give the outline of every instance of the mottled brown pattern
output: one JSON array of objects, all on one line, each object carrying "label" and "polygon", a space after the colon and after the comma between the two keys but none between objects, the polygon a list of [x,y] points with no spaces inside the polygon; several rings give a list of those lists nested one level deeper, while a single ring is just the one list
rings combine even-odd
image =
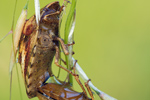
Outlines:
[{"label": "mottled brown pattern", "polygon": [[25,35],[29,35],[33,33],[33,32],[36,28],[35,15],[31,17],[29,21],[27,20],[24,26],[23,32],[21,32]]},{"label": "mottled brown pattern", "polygon": [[53,35],[56,36],[58,36],[59,18],[59,14],[55,14],[56,11],[59,11],[60,7],[59,2],[54,2],[43,8],[46,10],[41,10],[41,14],[40,25],[41,26],[37,27],[35,19],[35,16],[33,16],[29,19],[26,22],[23,30],[19,47],[20,47],[19,52],[19,62],[21,65],[22,69],[27,93],[29,98],[35,97],[37,93],[37,88],[41,86],[47,77],[48,77],[52,75],[51,66],[52,61],[55,54],[55,51],[54,46],[58,46],[58,41],[54,40],[56,41],[53,40]]},{"label": "mottled brown pattern", "polygon": [[[59,35],[58,31],[59,27],[59,20],[60,12],[62,9],[59,4],[60,3],[56,1],[56,2],[51,3],[46,6],[42,9],[41,10],[41,16],[39,24],[39,27],[37,26],[35,18],[35,15],[28,19],[25,24],[22,33],[19,45],[19,63],[20,63],[24,79],[25,86],[26,88],[26,92],[29,98],[32,98],[37,96],[40,100],[51,100],[50,97],[54,99],[55,100],[73,100],[71,99],[80,100],[91,100],[83,93],[79,93],[73,90],[72,90],[70,86],[67,86],[67,88],[63,87],[66,85],[61,85],[53,84],[49,83],[49,84],[43,86],[43,85],[47,78],[53,75],[52,73],[51,64],[53,60],[54,55],[56,54],[58,55],[59,50],[58,46],[59,46],[58,40],[60,43],[66,55],[67,54],[69,53],[67,49],[67,47],[64,43],[62,39],[58,39]],[[59,56],[55,57],[58,58],[57,60],[58,62]],[[48,98],[44,95],[45,93],[48,97]],[[56,51],[56,47],[57,49],[57,54]]]},{"label": "mottled brown pattern", "polygon": [[29,38],[27,42],[25,44],[25,49],[26,53],[25,58],[25,63],[24,76],[26,76],[27,70],[28,64],[29,66],[30,54],[30,45],[31,39]]}]

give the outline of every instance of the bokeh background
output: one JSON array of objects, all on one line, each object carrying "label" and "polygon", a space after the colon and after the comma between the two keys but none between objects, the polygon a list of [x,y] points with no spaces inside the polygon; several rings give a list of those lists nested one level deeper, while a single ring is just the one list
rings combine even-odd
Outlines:
[{"label": "bokeh background", "polygon": [[[77,0],[77,11],[75,33],[75,42],[74,49],[75,53],[74,58],[77,59],[80,65],[91,79],[93,83],[96,87],[119,100],[150,100],[150,4],[150,0]],[[0,45],[0,100],[9,100],[9,73],[8,69],[9,63],[12,38],[10,34]],[[12,22],[13,10],[14,10],[15,0],[0,0],[0,38],[10,31]],[[13,72],[12,95],[12,100],[20,100],[19,89],[17,79],[16,70],[15,68]],[[26,2],[26,0],[18,0],[17,7],[17,11],[15,15],[15,24],[20,14],[20,13]],[[24,100],[29,100],[26,95],[23,80],[19,69],[20,80],[22,93]],[[29,7],[29,11],[28,18],[34,14],[34,6],[33,0],[30,0]],[[55,0],[41,0],[40,2],[42,7]],[[80,87],[75,82],[75,90],[81,91]],[[62,39],[63,37],[63,31],[64,25],[61,30]],[[53,65],[54,72],[57,72],[57,67],[55,70],[55,65]],[[96,94],[95,96],[96,100],[100,100]],[[64,77],[66,75],[61,73],[61,77]],[[59,1],[62,5],[63,0]],[[38,100],[36,97],[32,100]],[[18,67],[20,69],[19,64]]]}]

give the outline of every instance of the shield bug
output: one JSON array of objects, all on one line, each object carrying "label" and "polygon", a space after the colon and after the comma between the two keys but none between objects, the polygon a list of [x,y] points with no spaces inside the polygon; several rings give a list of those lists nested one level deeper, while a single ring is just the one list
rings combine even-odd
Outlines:
[{"label": "shield bug", "polygon": [[58,28],[59,30],[59,16],[61,12],[61,8],[59,4],[59,2],[53,2],[45,6],[41,11],[41,16],[40,20],[39,25],[36,24],[35,15],[33,16],[25,22],[22,32],[19,44],[19,62],[21,66],[22,71],[25,83],[26,89],[27,94],[29,98],[36,97],[37,87],[40,87],[45,80],[50,76],[52,75],[51,65],[53,58],[56,52],[56,58],[58,58],[59,59],[57,51],[59,44],[58,42],[60,41],[60,43],[66,55],[67,53],[68,55],[67,46],[62,42],[64,41],[60,38],[59,37]]},{"label": "shield bug", "polygon": [[[10,64],[10,66],[13,66],[14,64],[17,51],[19,51],[19,56],[18,60],[21,66],[23,76],[26,89],[26,92],[29,98],[31,98],[36,97],[39,92],[43,91],[45,91],[41,89],[47,87],[47,90],[50,91],[49,86],[51,86],[50,82],[48,85],[47,85],[43,87],[44,82],[51,76],[53,76],[51,68],[51,64],[54,56],[55,56],[55,64],[61,68],[72,74],[73,76],[77,76],[77,74],[76,74],[62,66],[58,64],[59,56],[59,41],[61,45],[63,50],[66,55],[69,53],[67,47],[68,49],[67,45],[65,45],[63,41],[59,36],[59,17],[62,10],[63,6],[61,7],[57,1],[49,4],[43,8],[41,10],[41,14],[40,18],[39,25],[37,25],[35,15],[30,18],[26,21],[26,10],[23,10],[22,16],[23,21],[21,21],[21,25],[19,22],[16,27],[16,31],[14,35],[14,41],[12,51],[12,58]],[[58,85],[54,85],[53,89],[57,90],[57,86],[59,87]],[[59,91],[58,95],[65,92],[62,91],[61,93]],[[85,91],[83,87],[81,88]],[[43,86],[42,87],[42,88],[39,87]],[[78,82],[79,84],[79,79]],[[61,88],[64,89],[66,88]],[[40,99],[43,100],[45,99]],[[12,67],[11,68],[12,71]]]},{"label": "shield bug", "polygon": [[76,91],[71,88],[69,84],[65,83],[60,85],[60,84],[59,84],[50,83],[46,84],[37,90],[40,92],[37,93],[37,97],[41,100],[93,100],[89,98],[88,98],[86,94],[84,92],[80,92],[82,93]]}]

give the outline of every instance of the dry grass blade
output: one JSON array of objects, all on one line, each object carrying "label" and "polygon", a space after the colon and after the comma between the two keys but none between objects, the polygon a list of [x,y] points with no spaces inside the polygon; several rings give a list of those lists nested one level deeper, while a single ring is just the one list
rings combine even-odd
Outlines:
[{"label": "dry grass blade", "polygon": [[35,4],[35,11],[37,26],[39,24],[40,16],[40,4],[39,0],[34,0]]}]

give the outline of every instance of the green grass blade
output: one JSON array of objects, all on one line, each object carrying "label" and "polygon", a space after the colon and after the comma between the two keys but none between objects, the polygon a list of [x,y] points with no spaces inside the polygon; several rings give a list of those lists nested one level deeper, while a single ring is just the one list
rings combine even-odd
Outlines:
[{"label": "green grass blade", "polygon": [[[72,0],[70,10],[66,21],[64,33],[65,33],[64,36],[64,40],[65,44],[71,43],[69,42],[68,41],[68,37],[71,30],[72,24],[73,24],[75,15],[76,3],[77,0]],[[70,63],[72,63],[71,59],[68,58],[70,58],[69,55],[65,55],[66,62],[67,68],[67,69],[71,70],[71,66],[74,65]],[[72,86],[73,83],[73,79],[71,74],[69,74],[69,81]],[[72,46],[69,50],[69,52],[73,53],[72,52],[72,50],[71,52],[72,48],[71,50]]]}]

